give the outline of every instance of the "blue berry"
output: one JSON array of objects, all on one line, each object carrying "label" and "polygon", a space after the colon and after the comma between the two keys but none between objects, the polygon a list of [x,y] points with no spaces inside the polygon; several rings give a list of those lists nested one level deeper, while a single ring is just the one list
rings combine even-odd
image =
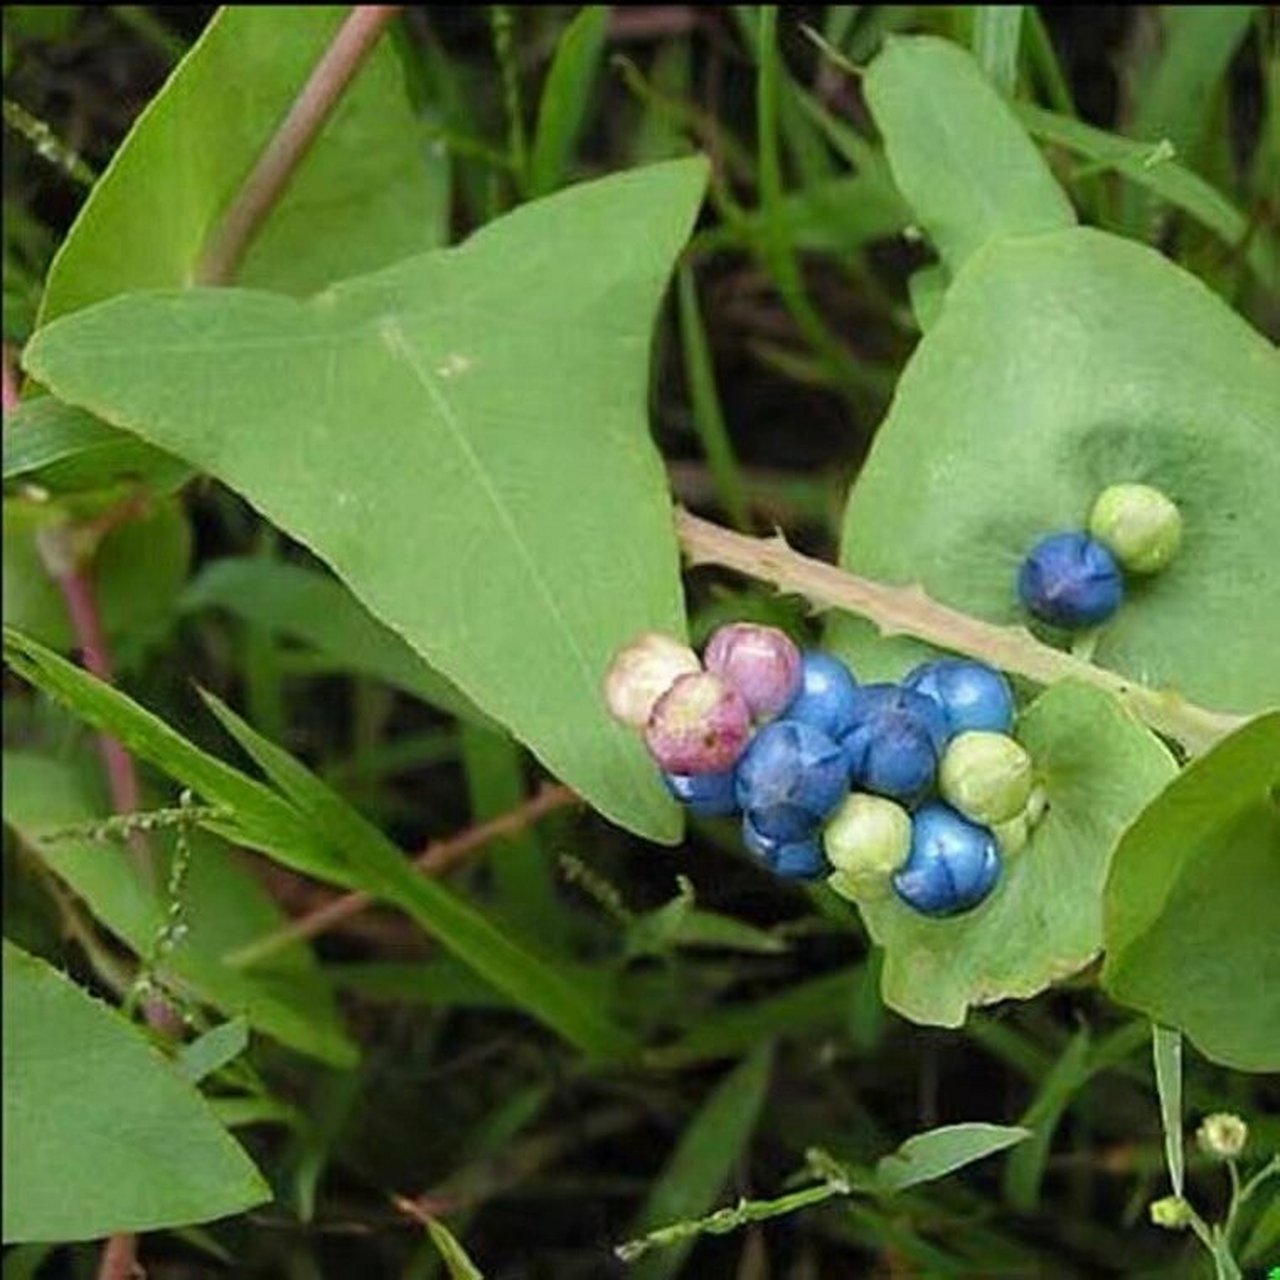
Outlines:
[{"label": "blue berry", "polygon": [[669,792],[695,815],[701,817],[715,817],[735,814],[738,810],[735,795],[735,771],[730,770],[715,774],[684,775],[664,773],[663,777]]},{"label": "blue berry", "polygon": [[1102,543],[1082,532],[1066,532],[1048,535],[1035,545],[1024,560],[1018,576],[1018,594],[1026,608],[1038,618],[1057,627],[1075,629],[1095,626],[1107,620],[1120,606],[1125,593],[1122,572],[1113,555]]},{"label": "blue berry", "polygon": [[922,694],[890,684],[862,685],[856,692],[854,725],[842,740],[852,782],[863,789],[909,803],[920,800],[932,785],[949,734],[945,714],[936,702]]},{"label": "blue berry", "polygon": [[1009,733],[1014,717],[1014,701],[1011,686],[1002,673],[982,663],[963,658],[940,658],[917,666],[903,679],[903,685],[934,700],[943,708],[951,735],[974,730]]},{"label": "blue berry", "polygon": [[914,816],[911,850],[907,860],[892,878],[893,889],[905,903],[925,915],[936,916],[954,915],[973,908],[986,898],[998,880],[1002,863],[996,840],[992,832],[963,818],[946,804],[934,803],[922,807]]},{"label": "blue berry", "polygon": [[747,849],[763,861],[774,874],[782,878],[810,880],[820,879],[828,875],[831,869],[823,852],[820,833],[816,826],[800,838],[792,840],[779,840],[764,835],[753,824],[751,814],[746,814],[743,821],[743,836]]},{"label": "blue berry", "polygon": [[813,726],[787,718],[771,722],[757,732],[736,768],[736,796],[739,808],[750,815],[754,826],[761,835],[773,840],[795,840],[807,835],[832,811],[848,791],[848,775],[844,752],[834,739]]},{"label": "blue berry", "polygon": [[787,719],[799,721],[817,728],[838,739],[852,726],[857,683],[847,666],[836,657],[820,651],[809,650],[802,653],[800,689],[783,713]]}]

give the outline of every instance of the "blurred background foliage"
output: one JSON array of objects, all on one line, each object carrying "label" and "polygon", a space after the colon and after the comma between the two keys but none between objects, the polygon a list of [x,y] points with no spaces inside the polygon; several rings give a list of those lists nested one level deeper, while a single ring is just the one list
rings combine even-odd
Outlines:
[{"label": "blurred background foliage", "polygon": [[[360,1057],[354,1069],[326,1066],[257,1036],[237,1068],[245,1097],[237,1131],[276,1188],[276,1203],[215,1227],[147,1240],[151,1276],[422,1277],[445,1274],[437,1250],[390,1198],[407,1195],[447,1221],[487,1277],[621,1276],[612,1247],[638,1231],[745,1197],[781,1194],[813,1146],[863,1168],[918,1129],[965,1120],[1028,1124],[1035,1138],[946,1181],[893,1199],[841,1201],[647,1257],[630,1272],[644,1277],[1187,1276],[1210,1274],[1191,1240],[1149,1226],[1146,1204],[1167,1191],[1146,1024],[1109,1006],[1086,972],[1033,1002],[989,1008],[956,1034],[914,1027],[880,1005],[877,963],[852,912],[756,869],[721,825],[695,823],[680,849],[651,847],[566,804],[460,861],[450,875],[506,926],[574,966],[583,984],[606,987],[655,1049],[644,1070],[591,1071],[392,912],[365,911],[315,942]],[[542,110],[562,113],[568,175],[580,179],[702,149],[714,162],[712,194],[670,294],[654,347],[651,418],[677,497],[692,509],[833,559],[843,501],[919,332],[930,258],[887,176],[857,81],[817,46],[861,67],[892,31],[932,31],[971,45],[976,10],[959,6],[788,6],[779,29],[784,72],[773,136],[756,120],[755,14],[751,7],[617,6],[580,34],[591,52],[553,83],[547,74],[574,7],[410,7],[393,36],[433,156],[447,160],[450,242],[554,183],[558,160],[529,150]],[[104,542],[97,576],[123,687],[205,746],[224,751],[194,693],[196,683],[237,707],[257,730],[287,746],[408,850],[512,810],[544,781],[512,742],[382,660],[350,598],[314,573],[317,564],[222,487],[199,479]],[[1097,158],[1050,142],[1047,157],[1087,221],[1156,244],[1273,337],[1280,331],[1280,297],[1247,259],[1280,225],[1280,56],[1274,8],[1027,7],[1009,88],[1060,117],[1171,152],[1243,211],[1248,234],[1234,247]],[[4,342],[16,350],[32,332],[45,274],[93,179],[214,11],[210,7],[9,6],[4,9]],[[101,989],[121,950],[6,833],[4,933]],[[56,647],[71,648],[67,619],[32,547],[33,505],[5,503],[5,615]],[[1273,1079],[1232,1074],[1187,1054],[1187,1111],[1232,1110],[1249,1119],[1258,1153],[1280,1145],[1280,1089]],[[730,617],[771,621],[814,640],[817,626],[794,602],[703,568],[686,577],[694,641]],[[100,791],[93,741],[75,723],[5,674],[5,746],[51,751]],[[20,1246],[4,1255],[4,1277],[91,1276],[93,1246]],[[272,863],[245,863],[287,914],[316,908],[330,893]],[[1241,1255],[1253,1269],[1280,1256],[1280,1213],[1274,1205],[1252,1224]],[[1189,1177],[1201,1201],[1221,1203],[1224,1175],[1192,1156]],[[778,181],[790,216],[777,222],[760,211]]]}]

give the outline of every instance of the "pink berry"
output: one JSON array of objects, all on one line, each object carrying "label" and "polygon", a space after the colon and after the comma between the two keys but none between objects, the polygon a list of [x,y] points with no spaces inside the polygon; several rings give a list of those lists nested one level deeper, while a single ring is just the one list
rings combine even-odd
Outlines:
[{"label": "pink berry", "polygon": [[655,705],[645,730],[645,741],[655,760],[668,773],[695,775],[722,772],[732,767],[744,750],[751,734],[751,715],[746,702],[735,688],[716,675],[700,672],[680,676]]},{"label": "pink berry", "polygon": [[773,627],[747,623],[735,623],[720,627],[712,636],[704,652],[706,669],[720,676],[741,692],[755,718],[773,717],[786,709],[799,690],[801,678],[801,654],[797,647],[785,633]]},{"label": "pink berry", "polygon": [[650,631],[639,636],[616,654],[605,676],[604,693],[611,714],[620,721],[638,728],[645,727],[656,702],[672,685],[679,676],[701,671],[701,664],[691,648],[669,636]]}]

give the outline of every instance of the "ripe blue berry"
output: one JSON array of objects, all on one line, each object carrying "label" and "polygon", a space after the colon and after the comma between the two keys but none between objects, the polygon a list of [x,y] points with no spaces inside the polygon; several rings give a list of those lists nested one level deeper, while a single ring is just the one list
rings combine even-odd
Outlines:
[{"label": "ripe blue berry", "polygon": [[821,651],[809,650],[802,654],[800,690],[787,709],[787,718],[805,723],[825,732],[837,740],[852,727],[857,683],[846,665],[837,658]]},{"label": "ripe blue berry", "polygon": [[866,790],[910,803],[920,800],[932,785],[949,732],[942,707],[925,695],[890,684],[863,685],[857,690],[853,727],[842,740],[852,782]]},{"label": "ripe blue berry", "polygon": [[1122,572],[1113,555],[1102,543],[1082,532],[1065,532],[1048,535],[1034,546],[1022,564],[1018,578],[1018,593],[1025,607],[1038,618],[1057,627],[1075,629],[1095,626],[1107,620],[1120,606],[1124,593]]},{"label": "ripe blue berry", "polygon": [[695,815],[701,817],[715,817],[732,815],[738,811],[735,795],[735,774],[732,769],[721,773],[685,775],[664,773],[663,777],[669,792]]},{"label": "ripe blue berry", "polygon": [[749,851],[762,860],[773,873],[782,878],[813,880],[823,878],[831,872],[822,849],[820,836],[815,826],[810,832],[795,840],[777,840],[764,835],[753,824],[751,815],[746,814],[743,821],[744,842]]},{"label": "ripe blue berry", "polygon": [[986,898],[997,882],[1002,864],[995,836],[988,829],[968,821],[943,803],[933,803],[923,807],[914,815],[911,850],[906,862],[892,877],[893,888],[905,903],[925,915],[936,916],[954,915],[973,908]]},{"label": "ripe blue berry", "polygon": [[839,744],[820,729],[787,718],[771,722],[757,732],[736,768],[736,796],[739,807],[750,816],[755,830],[770,840],[796,840],[811,833],[819,822],[829,814],[846,794],[848,777],[845,756]]},{"label": "ripe blue berry", "polygon": [[739,690],[757,720],[782,714],[800,688],[801,653],[789,637],[777,628],[749,623],[736,623],[720,627],[711,637],[703,655],[706,669],[720,676]]},{"label": "ripe blue berry", "polygon": [[1011,686],[1002,673],[982,663],[963,658],[941,658],[924,663],[912,670],[902,682],[905,687],[929,697],[939,704],[945,713],[951,735],[976,730],[1009,733],[1014,717],[1014,701]]}]

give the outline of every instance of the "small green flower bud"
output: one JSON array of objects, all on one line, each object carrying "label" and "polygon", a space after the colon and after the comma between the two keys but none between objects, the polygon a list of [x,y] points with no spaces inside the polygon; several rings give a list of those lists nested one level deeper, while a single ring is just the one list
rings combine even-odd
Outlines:
[{"label": "small green flower bud", "polygon": [[1153,1202],[1149,1206],[1150,1217],[1153,1224],[1169,1230],[1182,1230],[1189,1226],[1191,1219],[1191,1208],[1184,1199],[1174,1194]]},{"label": "small green flower bud", "polygon": [[1027,805],[1032,790],[1032,763],[1029,755],[1016,741],[1006,735],[983,731],[970,731],[958,735],[948,746],[938,775],[942,797],[968,819],[983,825],[1006,823],[1020,815]]},{"label": "small green flower bud", "polygon": [[1126,483],[1109,486],[1096,500],[1089,518],[1089,533],[1107,547],[1127,570],[1140,574],[1152,574],[1166,567],[1176,554],[1181,540],[1182,518],[1177,506],[1159,490],[1146,485]]},{"label": "small green flower bud", "polygon": [[1001,853],[1008,858],[1020,853],[1027,844],[1030,837],[1030,827],[1026,810],[1006,822],[992,824],[990,828],[998,843]]},{"label": "small green flower bud", "polygon": [[871,901],[887,898],[891,891],[891,875],[908,859],[913,828],[908,813],[897,803],[879,796],[858,793],[850,795],[836,811],[823,832],[823,842],[829,861],[835,869],[827,883],[843,897]]},{"label": "small green flower bud", "polygon": [[1215,1113],[1205,1117],[1196,1133],[1197,1144],[1206,1155],[1223,1160],[1237,1157],[1242,1151],[1248,1138],[1248,1127],[1240,1117],[1230,1113]]}]

